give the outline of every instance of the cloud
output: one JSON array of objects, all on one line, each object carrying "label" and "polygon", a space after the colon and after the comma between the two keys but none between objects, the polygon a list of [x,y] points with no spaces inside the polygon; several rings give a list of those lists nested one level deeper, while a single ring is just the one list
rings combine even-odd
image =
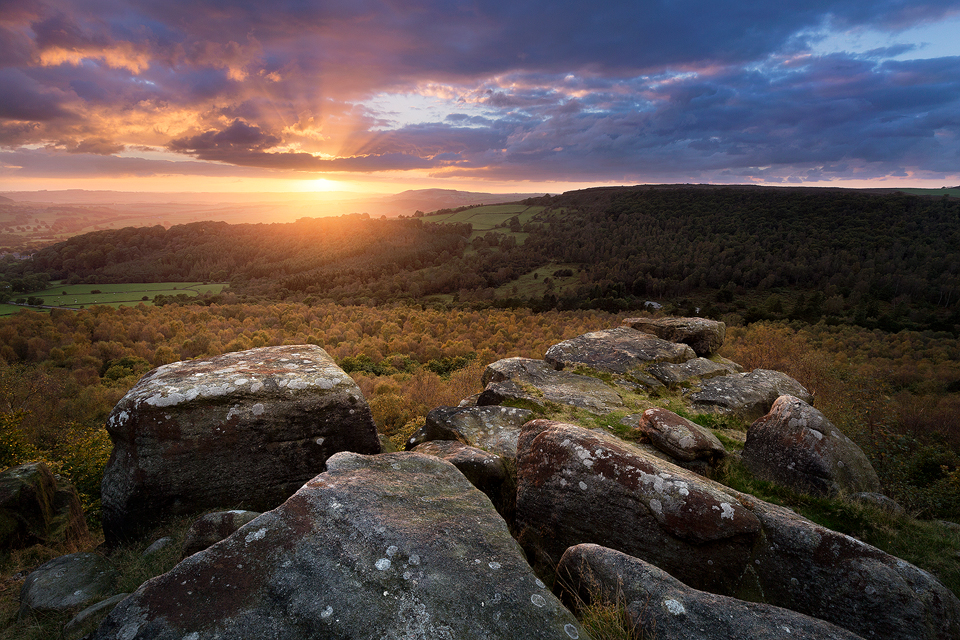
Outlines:
[{"label": "cloud", "polygon": [[38,159],[96,158],[90,165],[108,173],[136,165],[114,155],[146,147],[172,150],[190,174],[208,162],[242,171],[353,172],[403,171],[488,178],[645,181],[649,176],[763,176],[770,180],[825,179],[856,172],[892,176],[908,171],[957,172],[960,57],[899,61],[919,45],[907,42],[853,54],[814,55],[810,46],[824,33],[871,28],[893,33],[958,14],[956,0],[879,0],[814,0],[787,5],[766,0],[605,3],[586,9],[582,2],[485,0],[473,3],[433,0],[389,3],[378,0],[333,0],[326,2],[230,0],[47,0],[0,5],[0,148],[43,147],[46,151],[20,167],[39,172]]}]

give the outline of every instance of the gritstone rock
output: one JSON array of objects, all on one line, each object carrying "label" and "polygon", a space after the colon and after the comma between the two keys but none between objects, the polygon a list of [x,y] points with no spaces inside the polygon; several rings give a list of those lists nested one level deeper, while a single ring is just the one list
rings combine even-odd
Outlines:
[{"label": "gritstone rock", "polygon": [[546,353],[544,360],[558,369],[572,368],[584,366],[597,371],[626,375],[637,373],[643,374],[647,365],[664,362],[679,363],[695,358],[695,353],[689,346],[663,340],[651,334],[638,331],[627,327],[609,329],[587,333],[564,341],[550,347]]},{"label": "gritstone rock", "polygon": [[754,422],[748,430],[746,442],[741,455],[745,464],[754,474],[799,492],[820,495],[833,495],[838,493],[877,492],[880,487],[878,476],[861,449],[834,426],[821,412],[794,396],[780,396],[768,414]]},{"label": "gritstone rock", "polygon": [[48,612],[60,612],[83,608],[115,594],[115,590],[118,574],[109,560],[95,553],[75,553],[55,558],[42,565],[28,575],[21,589],[21,611]]},{"label": "gritstone rock", "polygon": [[663,339],[686,344],[691,346],[698,356],[708,356],[716,351],[723,345],[725,337],[725,323],[697,317],[668,317],[655,319],[649,318],[631,318],[623,320],[623,324],[637,330],[653,334]]},{"label": "gritstone rock", "polygon": [[438,440],[455,440],[510,459],[516,457],[516,444],[521,426],[533,416],[531,410],[493,405],[477,407],[438,407],[429,412],[426,418],[425,425],[412,435],[405,445],[405,449],[409,450],[424,442]]},{"label": "gritstone rock", "polygon": [[506,358],[490,364],[485,370],[482,379],[485,389],[478,400],[478,406],[497,405],[508,400],[525,401],[541,407],[553,403],[575,406],[596,414],[605,414],[624,406],[621,397],[600,379],[562,371],[558,371],[542,360],[523,358]]},{"label": "gritstone rock", "polygon": [[23,548],[36,544],[55,544],[60,542],[77,540],[87,534],[87,526],[76,490],[67,482],[57,480],[43,462],[35,462],[8,468],[0,474],[0,549],[12,549]]},{"label": "gritstone rock", "polygon": [[407,452],[369,456],[341,452],[328,460],[328,470],[307,483],[284,504],[248,523],[227,539],[182,561],[171,571],[144,584],[111,613],[93,636],[94,640],[181,640],[188,637],[210,640],[351,638],[355,640],[390,638],[432,638],[453,640],[508,639],[516,638],[570,640],[587,637],[577,621],[533,574],[521,551],[487,497],[469,483],[454,466],[433,456]]},{"label": "gritstone rock", "polygon": [[784,373],[771,370],[756,369],[749,373],[730,375],[712,378],[702,382],[700,390],[691,394],[689,398],[695,411],[707,413],[712,412],[739,416],[745,420],[753,421],[767,413],[777,398],[783,395],[793,395],[808,403],[813,404],[813,396],[797,381]]},{"label": "gritstone rock", "polygon": [[779,607],[740,600],[693,589],[653,565],[609,548],[583,543],[567,549],[562,558],[558,572],[563,583],[573,590],[581,600],[597,599],[608,604],[622,604],[632,624],[647,635],[659,638],[682,638],[686,640],[782,640],[786,638],[801,638],[805,640],[864,640],[861,636],[830,623]]},{"label": "gritstone rock", "polygon": [[785,508],[772,505],[699,476],[608,435],[548,420],[535,420],[525,425],[518,442],[517,471],[517,520],[521,542],[538,563],[554,568],[567,547],[587,542],[609,547],[649,562],[696,589],[784,607],[840,626],[864,637],[891,640],[946,640],[960,637],[960,600],[929,573],[853,538],[821,527]]},{"label": "gritstone rock", "polygon": [[260,511],[275,507],[324,468],[327,457],[344,450],[378,454],[381,449],[368,405],[357,386],[319,346],[302,345],[262,348],[162,366],[146,374],[112,410],[106,425],[115,446],[102,481],[103,527],[108,545],[134,536],[166,516],[225,506],[241,506]]}]

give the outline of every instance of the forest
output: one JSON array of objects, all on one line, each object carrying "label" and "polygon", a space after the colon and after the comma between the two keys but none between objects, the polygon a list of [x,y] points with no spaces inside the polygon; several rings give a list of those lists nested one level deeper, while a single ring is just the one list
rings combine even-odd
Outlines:
[{"label": "forest", "polygon": [[[437,296],[432,302],[538,309],[600,309],[612,312],[643,308],[647,301],[674,304],[681,312],[718,318],[733,313],[748,323],[760,320],[799,320],[809,323],[850,324],[896,332],[901,329],[956,332],[960,322],[960,205],[958,198],[818,189],[637,187],[590,189],[523,201],[539,212],[522,223],[515,216],[485,234],[464,223],[441,223],[442,216],[375,218],[361,214],[274,224],[197,223],[101,231],[81,235],[37,251],[31,259],[0,262],[0,284],[11,294],[41,290],[49,281],[92,284],[125,282],[192,281],[230,282],[227,291],[246,300],[330,301],[345,304],[385,304]],[[532,270],[561,264],[570,277],[550,280],[533,293],[513,292],[511,286]]]}]

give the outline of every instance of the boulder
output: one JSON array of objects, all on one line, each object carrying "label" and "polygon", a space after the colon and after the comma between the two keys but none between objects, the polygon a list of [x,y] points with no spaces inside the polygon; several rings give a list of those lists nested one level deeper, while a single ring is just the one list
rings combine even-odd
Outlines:
[{"label": "boulder", "polygon": [[669,363],[661,363],[650,366],[647,371],[665,385],[673,387],[682,386],[687,386],[697,381],[722,376],[739,373],[739,366],[730,361],[720,362],[704,358],[698,357],[679,364]]},{"label": "boulder", "polygon": [[503,459],[499,456],[454,440],[435,440],[423,443],[414,448],[413,451],[438,457],[451,463],[476,487],[488,495],[496,505],[500,489],[507,477],[507,469]]},{"label": "boulder", "polygon": [[542,407],[552,403],[575,406],[596,414],[606,414],[624,406],[621,397],[609,386],[597,378],[556,370],[544,361],[526,358],[506,358],[490,364],[485,370],[482,379],[485,389],[478,400],[480,406],[497,405],[510,400],[530,403]]},{"label": "boulder", "polygon": [[36,613],[61,612],[84,608],[92,604],[114,595],[118,574],[109,560],[95,553],[74,553],[56,558],[45,563],[29,574],[25,580],[20,592],[21,612],[31,611]]},{"label": "boulder", "polygon": [[321,348],[311,345],[262,348],[162,366],[146,374],[117,404],[106,422],[114,447],[102,484],[103,528],[108,545],[134,537],[169,514],[196,512],[229,504],[261,511],[275,507],[323,469],[328,456],[346,450],[377,454],[381,449],[370,410],[358,387]]},{"label": "boulder", "polygon": [[694,411],[707,413],[711,412],[738,416],[746,421],[753,421],[767,413],[777,398],[783,395],[792,395],[810,404],[813,404],[813,396],[797,381],[784,373],[771,370],[756,369],[749,373],[723,376],[703,381],[700,389],[689,396]]},{"label": "boulder", "polygon": [[130,594],[120,593],[88,607],[81,611],[63,627],[61,640],[81,640],[86,636],[94,631],[100,623],[120,601]]},{"label": "boulder", "polygon": [[960,599],[933,576],[911,564],[851,537],[819,526],[788,509],[741,494],[741,503],[749,503],[754,514],[760,519],[764,533],[763,543],[757,547],[749,571],[745,571],[741,590],[745,595],[831,622],[868,638],[883,638],[887,640],[944,640],[960,638]]},{"label": "boulder", "polygon": [[414,433],[406,443],[405,449],[410,450],[425,442],[435,440],[455,440],[513,460],[516,455],[516,444],[521,426],[532,417],[532,411],[525,409],[499,406],[438,407],[428,413],[424,426]]},{"label": "boulder", "polygon": [[643,332],[650,333],[665,340],[686,344],[694,350],[698,356],[704,357],[713,354],[723,345],[725,337],[725,323],[704,318],[690,317],[666,317],[664,318],[628,318],[623,321],[624,325]]},{"label": "boulder", "polygon": [[550,347],[547,351],[544,360],[559,370],[583,366],[597,371],[628,376],[634,372],[643,373],[647,365],[661,362],[680,363],[695,358],[695,353],[689,346],[663,340],[649,333],[634,330],[626,326],[587,333],[564,341]]},{"label": "boulder", "polygon": [[877,508],[897,516],[906,515],[906,511],[901,505],[891,498],[883,494],[876,492],[857,492],[850,496],[851,500]]},{"label": "boulder", "polygon": [[866,638],[941,640],[960,637],[960,599],[929,574],[904,561],[840,533],[819,526],[785,508],[772,505],[699,476],[607,435],[556,422],[536,419],[525,425],[518,442],[517,471],[517,524],[521,541],[540,565],[554,568],[567,547],[588,542],[609,547],[654,564],[693,588],[782,607],[836,624]]},{"label": "boulder", "polygon": [[558,573],[565,588],[573,591],[573,599],[582,602],[599,602],[624,606],[631,625],[645,637],[680,638],[687,640],[780,640],[793,637],[808,640],[864,640],[860,636],[833,624],[780,607],[744,601],[693,589],[653,565],[615,550],[593,544],[581,544],[567,549],[561,560]]},{"label": "boulder", "polygon": [[755,475],[790,488],[798,492],[820,495],[834,495],[838,493],[877,492],[880,487],[878,476],[865,455],[859,447],[843,434],[819,411],[796,397],[786,395],[779,397],[766,415],[754,422],[748,430],[745,446],[741,454],[744,463]]},{"label": "boulder", "polygon": [[628,416],[622,421],[627,424],[635,424],[636,429],[648,437],[654,446],[674,458],[683,462],[702,460],[713,466],[728,454],[722,444],[710,430],[692,422],[666,409],[660,408],[651,408],[636,416]]},{"label": "boulder", "polygon": [[526,424],[519,439],[517,461],[517,523],[521,542],[538,564],[554,568],[567,547],[584,542],[600,544],[648,560],[696,588],[732,593],[760,535],[760,521],[727,490],[607,434],[549,420],[534,420]]},{"label": "boulder", "polygon": [[574,617],[532,573],[521,551],[488,499],[449,463],[432,456],[407,452],[369,456],[341,452],[328,460],[327,471],[310,481],[279,507],[258,517],[218,544],[185,559],[171,571],[146,583],[114,609],[92,637],[96,640],[182,639],[351,638],[356,640],[388,638],[444,638],[453,639],[520,638],[569,640],[587,636]]},{"label": "boulder", "polygon": [[262,514],[258,512],[239,510],[231,510],[205,514],[192,524],[185,535],[182,547],[181,556],[186,557],[203,550],[216,543],[226,538],[242,526]]},{"label": "boulder", "polygon": [[52,544],[75,541],[86,535],[88,530],[77,492],[68,482],[57,480],[44,462],[33,462],[9,468],[0,473],[0,549],[20,549],[36,544]]}]

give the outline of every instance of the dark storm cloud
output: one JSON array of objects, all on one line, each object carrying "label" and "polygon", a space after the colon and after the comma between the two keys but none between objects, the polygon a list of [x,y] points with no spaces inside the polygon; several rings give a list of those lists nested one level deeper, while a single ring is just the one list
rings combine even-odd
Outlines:
[{"label": "dark storm cloud", "polygon": [[[40,145],[73,153],[105,156],[142,145],[170,150],[184,157],[242,167],[304,171],[374,171],[424,169],[484,177],[557,179],[640,180],[647,176],[762,176],[785,179],[830,179],[855,171],[889,176],[910,169],[956,172],[960,58],[900,61],[894,58],[918,48],[907,42],[861,53],[811,54],[819,30],[877,28],[893,33],[958,13],[956,0],[903,1],[813,0],[798,3],[647,0],[586,5],[578,0],[516,2],[512,0],[384,2],[380,0],[278,0],[42,0],[37,3],[0,3],[0,146]],[[367,101],[382,94],[431,96],[449,107],[412,124],[409,115],[375,110]]]}]

